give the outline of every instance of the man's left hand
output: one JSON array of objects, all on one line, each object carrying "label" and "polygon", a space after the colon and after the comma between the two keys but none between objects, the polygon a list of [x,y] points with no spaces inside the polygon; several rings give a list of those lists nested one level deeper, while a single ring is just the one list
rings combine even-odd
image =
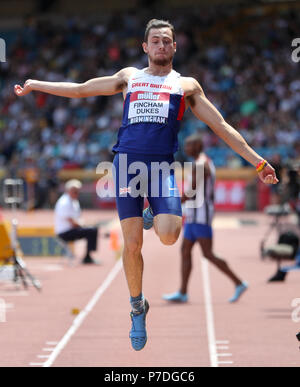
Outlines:
[{"label": "man's left hand", "polygon": [[263,182],[266,184],[277,184],[279,181],[276,175],[274,168],[269,164],[267,164],[261,172],[258,172],[258,175],[262,182]]}]

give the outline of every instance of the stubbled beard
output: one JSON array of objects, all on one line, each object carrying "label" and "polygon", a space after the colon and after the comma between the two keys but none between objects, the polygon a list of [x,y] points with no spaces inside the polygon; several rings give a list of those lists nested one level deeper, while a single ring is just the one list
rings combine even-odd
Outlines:
[{"label": "stubbled beard", "polygon": [[158,58],[155,59],[149,55],[150,61],[154,64],[158,66],[166,66],[170,64],[171,62],[172,64],[173,58],[174,57],[172,54],[172,56],[160,59]]}]

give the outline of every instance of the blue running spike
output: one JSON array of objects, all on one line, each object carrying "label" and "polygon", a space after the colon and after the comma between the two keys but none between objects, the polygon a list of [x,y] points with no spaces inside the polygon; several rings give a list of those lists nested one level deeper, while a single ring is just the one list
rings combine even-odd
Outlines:
[{"label": "blue running spike", "polygon": [[149,205],[143,212],[143,219],[144,223],[143,227],[146,231],[147,230],[151,229],[153,225],[153,221],[154,217],[151,207]]},{"label": "blue running spike", "polygon": [[131,341],[132,348],[137,351],[139,351],[143,349],[146,344],[147,340],[146,323],[146,316],[148,312],[149,308],[149,304],[145,298],[145,311],[139,314],[134,314],[132,311],[130,315],[132,322],[132,326],[129,337],[130,337]]},{"label": "blue running spike", "polygon": [[238,301],[241,296],[248,288],[248,284],[245,282],[243,282],[243,283],[235,288],[235,292],[234,296],[230,299],[229,300],[230,303],[234,303],[234,302]]},{"label": "blue running spike", "polygon": [[182,294],[182,293],[178,291],[178,292],[163,295],[162,298],[167,301],[171,302],[186,303],[188,301],[188,297],[187,294]]}]

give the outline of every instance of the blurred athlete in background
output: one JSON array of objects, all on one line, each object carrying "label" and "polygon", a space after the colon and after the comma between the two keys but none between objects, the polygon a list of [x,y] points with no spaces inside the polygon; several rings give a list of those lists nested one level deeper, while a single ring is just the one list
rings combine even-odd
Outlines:
[{"label": "blurred athlete in background", "polygon": [[[199,243],[203,256],[207,259],[232,280],[235,285],[235,293],[229,302],[236,302],[242,294],[248,287],[246,283],[241,281],[231,270],[225,260],[216,256],[213,250],[213,233],[212,224],[214,213],[214,198],[215,168],[213,162],[203,151],[203,144],[200,135],[195,134],[188,137],[185,141],[184,147],[186,155],[194,159],[192,175],[188,177],[188,181],[187,190],[193,190],[203,197],[203,203],[199,207],[193,208],[185,208],[184,238],[181,247],[181,283],[180,290],[174,293],[164,295],[163,298],[167,301],[184,303],[188,301],[187,289],[190,276],[192,269],[192,250],[196,242]],[[204,176],[204,186],[197,178],[197,168],[202,169]],[[181,202],[186,203],[189,199],[186,195],[182,195]]]}]

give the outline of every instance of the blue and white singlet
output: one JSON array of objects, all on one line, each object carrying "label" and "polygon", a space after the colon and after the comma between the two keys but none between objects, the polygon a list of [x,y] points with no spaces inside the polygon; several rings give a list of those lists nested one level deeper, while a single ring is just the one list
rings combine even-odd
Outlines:
[{"label": "blue and white singlet", "polygon": [[160,155],[167,155],[174,154],[178,148],[178,142],[177,137],[180,125],[185,109],[184,93],[181,87],[180,80],[180,74],[173,70],[166,76],[154,76],[147,73],[144,68],[133,73],[128,82],[127,94],[124,103],[124,107],[122,125],[119,130],[117,143],[113,148],[113,152],[126,153],[134,153]]}]

